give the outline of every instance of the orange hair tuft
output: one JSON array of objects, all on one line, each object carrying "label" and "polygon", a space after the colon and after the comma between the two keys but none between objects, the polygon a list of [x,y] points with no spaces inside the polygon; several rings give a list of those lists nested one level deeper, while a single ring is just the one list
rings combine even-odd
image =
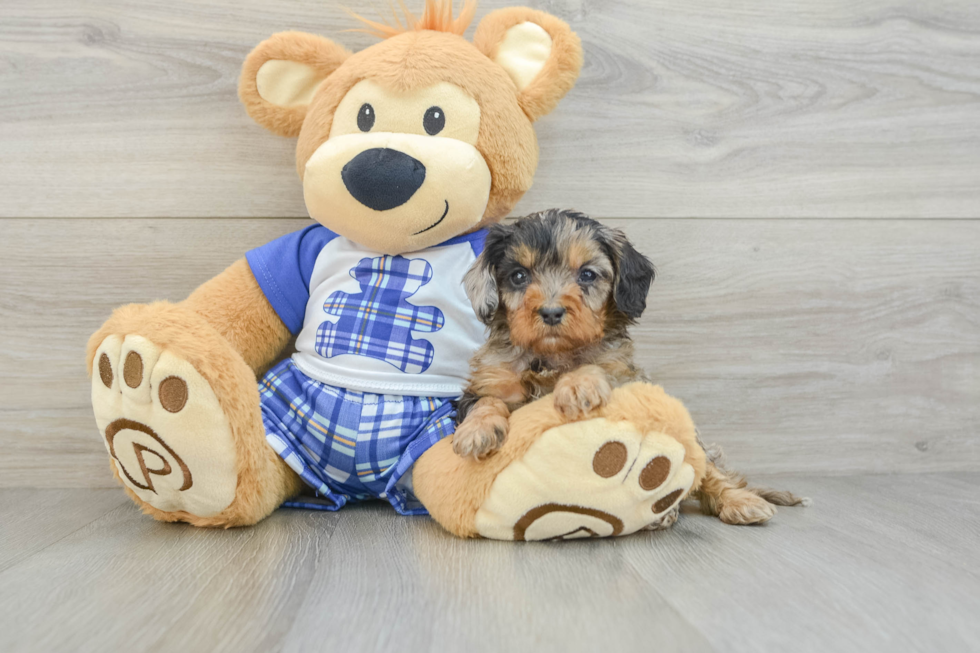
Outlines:
[{"label": "orange hair tuft", "polygon": [[453,0],[426,0],[420,19],[409,11],[403,0],[397,0],[404,15],[404,24],[393,3],[391,7],[394,23],[373,21],[362,17],[351,11],[347,10],[354,18],[365,24],[365,28],[350,30],[368,33],[383,39],[391,38],[410,31],[429,30],[450,33],[462,36],[474,18],[477,6],[476,0],[465,0],[458,17],[453,18]]}]

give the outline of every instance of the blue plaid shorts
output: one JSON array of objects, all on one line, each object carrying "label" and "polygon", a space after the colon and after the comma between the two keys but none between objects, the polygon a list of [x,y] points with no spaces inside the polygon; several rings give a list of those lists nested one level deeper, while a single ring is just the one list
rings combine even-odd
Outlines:
[{"label": "blue plaid shorts", "polygon": [[259,383],[261,406],[267,441],[286,462],[323,499],[290,501],[285,506],[338,510],[348,502],[379,498],[389,501],[398,513],[406,515],[429,514],[412,492],[410,469],[417,459],[434,444],[454,431],[455,410],[449,398],[371,394],[338,388],[310,379],[297,368],[290,358],[268,371]]}]

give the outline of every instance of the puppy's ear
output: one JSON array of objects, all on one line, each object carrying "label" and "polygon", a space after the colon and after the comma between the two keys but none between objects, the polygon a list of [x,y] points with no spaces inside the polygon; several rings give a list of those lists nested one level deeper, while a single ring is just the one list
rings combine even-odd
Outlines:
[{"label": "puppy's ear", "polygon": [[513,227],[509,225],[497,224],[490,227],[482,252],[464,276],[463,282],[465,291],[479,319],[485,324],[490,325],[499,305],[498,289],[495,277],[496,266],[502,258],[506,250],[506,244],[513,232]]},{"label": "puppy's ear", "polygon": [[255,121],[279,135],[293,137],[299,134],[310,102],[320,83],[336,70],[350,54],[345,48],[323,37],[300,32],[280,32],[261,43],[246,57],[239,83],[239,96],[249,114]]},{"label": "puppy's ear", "polygon": [[646,307],[646,298],[655,275],[655,268],[648,258],[635,249],[621,230],[603,228],[605,239],[611,247],[616,267],[616,273],[614,297],[617,308],[631,319],[639,319]]},{"label": "puppy's ear", "polygon": [[490,324],[499,304],[497,286],[486,250],[484,250],[464,276],[463,283],[466,294],[469,299],[478,318],[485,324]]}]

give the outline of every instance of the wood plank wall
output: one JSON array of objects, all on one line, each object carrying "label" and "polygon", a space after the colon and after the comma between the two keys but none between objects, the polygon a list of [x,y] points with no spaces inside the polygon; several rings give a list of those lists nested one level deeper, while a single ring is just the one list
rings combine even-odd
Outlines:
[{"label": "wood plank wall", "polygon": [[[751,472],[807,471],[836,473],[980,470],[980,222],[980,46],[980,3],[948,0],[763,0],[759,1],[543,0],[526,3],[566,18],[583,37],[587,61],[579,84],[557,111],[537,124],[543,159],[535,185],[515,213],[572,205],[625,229],[661,270],[647,314],[636,331],[642,363],[673,393],[688,402],[707,439],[723,443],[737,466]],[[301,190],[293,166],[292,143],[253,126],[238,103],[234,85],[247,50],[272,32],[293,28],[323,33],[359,50],[372,38],[341,30],[357,26],[332,0],[285,1],[5,0],[0,7],[0,453],[0,486],[112,486],[88,402],[82,352],[86,338],[119,303],[180,298],[249,249],[305,224]],[[510,3],[483,0],[479,14]]]}]

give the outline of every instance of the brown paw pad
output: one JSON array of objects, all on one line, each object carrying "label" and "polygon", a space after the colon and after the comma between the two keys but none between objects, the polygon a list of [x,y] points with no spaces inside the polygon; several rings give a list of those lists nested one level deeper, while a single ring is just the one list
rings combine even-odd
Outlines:
[{"label": "brown paw pad", "polygon": [[639,476],[639,484],[642,489],[648,491],[653,490],[661,486],[667,479],[670,473],[671,465],[670,460],[665,456],[657,456],[648,463],[641,472]]},{"label": "brown paw pad", "polygon": [[130,388],[138,388],[142,381],[143,377],[143,363],[141,355],[135,351],[131,351],[126,355],[123,372],[123,379]]},{"label": "brown paw pad", "polygon": [[684,491],[683,489],[677,489],[661,498],[656,502],[654,504],[652,509],[655,514],[659,514],[667,510],[673,506],[673,504],[679,500]]},{"label": "brown paw pad", "polygon": [[160,403],[165,410],[172,413],[176,413],[183,409],[186,404],[188,397],[188,390],[186,382],[181,378],[174,376],[170,376],[160,382],[159,391],[159,397]]},{"label": "brown paw pad", "polygon": [[628,456],[628,452],[627,448],[623,443],[616,441],[609,441],[602,445],[599,450],[595,453],[593,460],[593,469],[596,474],[603,478],[611,478],[620,472],[626,464]]},{"label": "brown paw pad", "polygon": [[106,388],[111,388],[114,377],[110,360],[107,354],[103,352],[100,357],[98,366],[100,379]]}]

